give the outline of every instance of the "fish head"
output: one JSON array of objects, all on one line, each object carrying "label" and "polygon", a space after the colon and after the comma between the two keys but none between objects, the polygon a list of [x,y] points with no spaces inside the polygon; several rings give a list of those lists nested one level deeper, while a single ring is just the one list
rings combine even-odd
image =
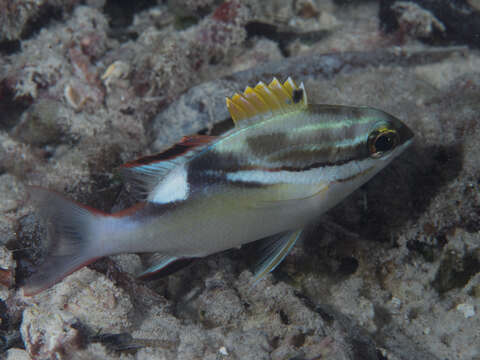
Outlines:
[{"label": "fish head", "polygon": [[[235,166],[230,166],[223,172],[228,172],[228,179],[241,183],[274,184],[278,183],[307,184],[323,183],[328,184],[340,184],[352,191],[361,185],[386,166],[411,144],[414,134],[402,121],[383,111],[367,107],[359,107],[309,104],[305,109],[287,114],[280,114],[241,129],[225,141],[218,143],[215,152],[237,156]],[[217,166],[221,163],[211,162]]]},{"label": "fish head", "polygon": [[331,179],[338,183],[342,183],[352,191],[367,181],[385,167],[412,143],[415,134],[406,124],[394,116],[381,110],[367,107],[340,107],[337,111],[337,121],[330,130],[332,149],[328,154],[327,158],[322,160],[329,165],[325,168],[329,173]]},{"label": "fish head", "polygon": [[276,78],[268,85],[260,82],[253,88],[248,87],[243,94],[235,94],[231,99],[227,99],[227,107],[239,130],[234,132],[234,136],[227,136],[228,140],[217,143],[216,152],[232,154],[243,160],[237,161],[240,168],[250,168],[255,170],[249,172],[242,171],[239,176],[237,169],[233,177],[238,181],[246,181],[266,183],[275,177],[271,173],[282,176],[287,172],[297,181],[310,183],[319,177],[327,183],[359,178],[365,181],[382,169],[409,146],[413,138],[413,133],[402,121],[383,111],[368,107],[316,104],[310,104],[307,100],[307,95],[303,82],[298,88],[290,77],[283,85]]}]

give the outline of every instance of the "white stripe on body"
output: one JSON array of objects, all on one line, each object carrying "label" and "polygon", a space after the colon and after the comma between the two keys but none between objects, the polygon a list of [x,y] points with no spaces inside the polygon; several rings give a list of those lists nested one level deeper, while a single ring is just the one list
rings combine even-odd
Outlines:
[{"label": "white stripe on body", "polygon": [[329,183],[347,178],[368,168],[374,165],[374,160],[355,161],[342,165],[322,167],[301,171],[291,171],[285,170],[275,171],[253,170],[243,170],[227,174],[227,179],[234,182],[239,181],[248,183],[275,184],[315,184],[323,182]]}]

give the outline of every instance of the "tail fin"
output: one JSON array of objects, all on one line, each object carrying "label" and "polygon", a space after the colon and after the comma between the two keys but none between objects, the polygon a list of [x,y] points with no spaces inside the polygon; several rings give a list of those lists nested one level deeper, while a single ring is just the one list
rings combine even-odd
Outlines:
[{"label": "tail fin", "polygon": [[40,215],[45,221],[47,227],[49,240],[47,256],[44,262],[37,270],[35,274],[28,279],[24,287],[24,295],[29,296],[34,295],[55,284],[71,273],[103,256],[96,251],[93,242],[98,234],[95,230],[105,214],[75,203],[54,192],[38,187],[28,187],[30,197],[38,206]]}]

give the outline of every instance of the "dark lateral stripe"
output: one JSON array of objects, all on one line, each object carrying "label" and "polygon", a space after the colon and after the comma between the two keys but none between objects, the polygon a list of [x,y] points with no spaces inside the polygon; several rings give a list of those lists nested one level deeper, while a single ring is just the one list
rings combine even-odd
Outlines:
[{"label": "dark lateral stripe", "polygon": [[[233,168],[226,171],[222,170],[218,170],[218,174],[210,173],[204,175],[196,173],[195,180],[193,176],[189,178],[189,182],[198,182],[205,178],[226,179],[226,175],[229,173],[235,174],[235,173],[247,171],[251,171],[278,172],[284,171],[293,172],[302,172],[319,168],[324,167],[342,166],[350,162],[363,160],[365,159],[360,157],[352,159],[333,163],[331,162],[320,162],[312,164],[306,167],[281,166],[279,167],[269,168],[258,166],[240,166],[233,169]],[[251,181],[253,187],[265,185],[263,183],[259,183]],[[239,180],[238,183],[245,183]],[[236,181],[228,180],[232,183]]]},{"label": "dark lateral stripe", "polygon": [[[258,165],[247,165],[241,164],[239,160],[227,157],[228,161],[222,161],[222,156],[218,155],[212,156],[208,162],[203,159],[199,159],[191,163],[188,174],[189,174],[189,183],[193,177],[199,180],[204,177],[211,178],[217,178],[229,173],[234,173],[242,171],[252,171],[256,170],[268,172],[288,171],[291,172],[300,172],[323,167],[339,166],[344,165],[350,162],[363,160],[367,157],[360,155],[346,159],[334,161],[322,161],[314,162],[304,166],[291,166],[285,165],[274,167],[269,167]],[[218,172],[218,176],[214,174]]]},{"label": "dark lateral stripe", "polygon": [[345,146],[334,146],[336,145],[315,149],[308,149],[309,145],[303,145],[304,149],[295,148],[289,151],[288,150],[279,152],[268,157],[268,160],[272,162],[279,162],[287,164],[290,163],[305,163],[304,167],[312,166],[313,164],[322,163],[332,163],[343,162],[361,158],[365,158],[369,156],[364,141]]},{"label": "dark lateral stripe", "polygon": [[261,170],[271,172],[284,171],[295,172],[299,172],[306,171],[318,168],[325,167],[339,166],[344,165],[350,162],[356,161],[360,161],[366,159],[363,157],[358,157],[354,158],[348,159],[334,162],[316,162],[304,167],[284,166],[273,168],[251,167],[247,167],[238,169],[237,171],[246,170]]}]

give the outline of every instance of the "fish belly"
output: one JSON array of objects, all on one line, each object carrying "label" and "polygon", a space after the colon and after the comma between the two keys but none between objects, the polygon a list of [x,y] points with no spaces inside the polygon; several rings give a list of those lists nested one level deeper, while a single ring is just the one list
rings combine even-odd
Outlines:
[{"label": "fish belly", "polygon": [[244,244],[288,230],[300,228],[317,218],[348,195],[352,191],[344,184],[333,184],[324,190],[307,198],[284,200],[267,199],[261,194],[254,192],[250,194],[246,191],[231,192],[223,195],[199,197],[181,204],[162,216],[142,224],[125,237],[125,241],[130,244],[126,250],[132,252],[162,252],[163,254],[180,257],[200,257],[231,248],[238,247]]}]

